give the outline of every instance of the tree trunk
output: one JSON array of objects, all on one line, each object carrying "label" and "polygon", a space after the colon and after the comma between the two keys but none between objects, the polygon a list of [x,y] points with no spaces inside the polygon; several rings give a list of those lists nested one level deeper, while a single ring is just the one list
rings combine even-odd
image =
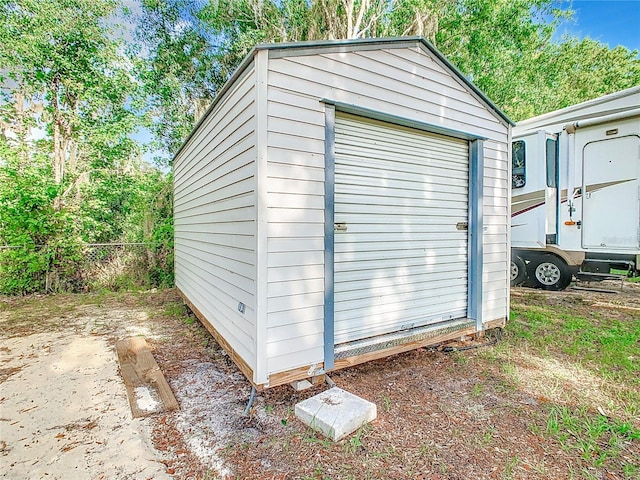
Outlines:
[{"label": "tree trunk", "polygon": [[64,176],[64,165],[65,161],[63,149],[62,132],[63,122],[59,102],[59,81],[56,75],[52,82],[51,89],[51,98],[54,111],[53,112],[53,159],[54,181],[57,185],[61,184]]},{"label": "tree trunk", "polygon": [[[53,117],[52,121],[53,129],[53,163],[54,183],[61,186],[64,176],[65,158],[63,146],[63,120],[59,102],[59,80],[56,75],[52,81],[51,90],[51,99],[53,107]],[[59,212],[62,207],[62,198],[59,193],[54,200],[53,209]]]}]

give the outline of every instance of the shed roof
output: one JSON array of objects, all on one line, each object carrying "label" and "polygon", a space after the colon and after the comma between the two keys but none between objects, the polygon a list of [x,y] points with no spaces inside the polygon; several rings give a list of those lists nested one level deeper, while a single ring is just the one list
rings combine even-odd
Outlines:
[{"label": "shed roof", "polygon": [[499,108],[437,49],[422,36],[411,36],[409,37],[377,38],[368,38],[341,40],[306,41],[298,42],[259,44],[252,49],[218,93],[210,106],[197,123],[174,157],[177,157],[204,120],[205,120],[225,94],[251,63],[257,52],[263,50],[278,52],[283,56],[291,55],[310,54],[325,53],[329,51],[355,51],[374,46],[392,46],[399,47],[403,46],[410,47],[421,46],[434,55],[456,77],[483,103],[501,120],[508,125],[515,126],[514,122]]}]

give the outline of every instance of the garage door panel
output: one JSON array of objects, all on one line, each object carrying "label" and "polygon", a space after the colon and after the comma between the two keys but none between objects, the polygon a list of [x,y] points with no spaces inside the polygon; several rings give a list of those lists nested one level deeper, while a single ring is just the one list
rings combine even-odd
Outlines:
[{"label": "garage door panel", "polygon": [[[438,211],[434,210],[433,214],[426,219],[424,215],[407,215],[405,219],[402,215],[359,215],[356,213],[346,213],[336,214],[336,219],[339,214],[340,220],[335,221],[345,225],[348,231],[338,232],[342,236],[346,237],[349,235],[361,234],[360,241],[368,241],[363,235],[368,232],[373,233],[379,232],[392,233],[396,233],[399,237],[404,236],[410,240],[413,233],[424,232],[436,232],[451,233],[459,222],[466,222],[467,218],[461,215],[447,215],[445,209]],[[416,222],[424,222],[428,220],[428,224],[424,223],[420,224]]]},{"label": "garage door panel", "polygon": [[[335,214],[349,213],[356,214],[364,208],[366,208],[369,215],[379,215],[393,221],[393,217],[427,217],[438,215],[444,215],[450,218],[456,218],[458,222],[462,221],[467,217],[464,205],[459,202],[435,201],[429,201],[426,199],[421,202],[411,202],[407,198],[407,205],[400,205],[390,199],[389,205],[370,204],[366,202],[360,203],[345,203],[336,208]],[[422,222],[428,219],[422,218]],[[346,223],[346,219],[341,221]]]},{"label": "garage door panel", "polygon": [[[335,312],[341,313],[344,318],[354,319],[363,317],[369,317],[380,318],[386,315],[394,315],[401,311],[406,314],[421,308],[433,308],[432,313],[436,313],[441,314],[446,313],[450,310],[447,306],[449,303],[457,305],[460,309],[466,307],[466,296],[454,293],[452,294],[441,289],[427,292],[422,291],[420,296],[403,295],[399,294],[394,299],[388,298],[383,299],[375,298],[352,300],[340,302],[341,309]],[[434,307],[439,306],[440,312]],[[368,313],[364,316],[362,314],[363,311]],[[411,298],[410,300],[401,298],[403,297]]]},{"label": "garage door panel", "polygon": [[[436,248],[443,247],[449,247],[451,243],[460,239],[440,233],[427,236],[420,234],[421,240],[416,240],[412,239],[407,241],[397,240],[391,240],[386,242],[376,241],[361,241],[356,249],[352,244],[342,243],[335,245],[334,251],[336,255],[347,253],[355,253],[374,252],[377,254],[382,248],[386,252],[402,252],[413,250],[421,256],[424,254],[424,248],[418,244],[418,248],[416,248],[417,242],[422,242],[427,241]],[[466,248],[466,243],[461,245]]]},{"label": "garage door panel", "polygon": [[403,291],[400,288],[396,289],[392,287],[387,289],[384,294],[373,296],[364,296],[362,290],[360,296],[356,296],[358,292],[354,291],[336,295],[339,307],[336,311],[345,312],[351,312],[355,313],[355,310],[372,306],[380,307],[382,311],[394,311],[397,309],[403,309],[408,306],[412,307],[422,303],[437,304],[441,303],[443,297],[450,297],[456,299],[465,299],[466,297],[457,293],[450,294],[453,287],[465,287],[462,283],[462,279],[455,279],[455,281],[450,282],[438,288],[427,288],[423,285],[419,288]]},{"label": "garage door panel", "polygon": [[444,202],[448,202],[447,205],[455,206],[456,203],[464,209],[466,206],[467,196],[465,192],[446,191],[443,187],[442,192],[436,191],[425,192],[416,188],[420,184],[414,184],[411,189],[406,188],[402,189],[394,187],[392,192],[390,188],[382,189],[378,189],[362,186],[356,189],[353,193],[348,191],[348,189],[341,189],[340,195],[342,199],[342,203],[336,207],[339,208],[346,204],[359,204],[393,206],[405,206],[435,208],[441,206]]},{"label": "garage door panel", "polygon": [[336,119],[334,218],[346,230],[336,230],[334,237],[334,324],[336,344],[466,316],[467,294],[468,237],[466,230],[458,230],[459,224],[468,220],[468,142],[443,136],[339,114]]},{"label": "garage door panel", "polygon": [[[345,136],[341,141],[342,151],[352,152],[373,139],[376,147],[373,156],[378,152],[399,152],[411,154],[417,154],[419,158],[425,152],[441,158],[448,155],[455,155],[460,149],[460,143],[451,142],[451,138],[443,135],[431,135],[430,143],[415,143],[415,137],[423,133],[412,129],[403,130],[394,126],[392,130],[387,130],[387,126],[381,123],[376,125],[372,123],[368,126],[361,123],[359,125],[343,123],[335,129]],[[403,161],[411,161],[410,157]]]},{"label": "garage door panel", "polygon": [[[435,158],[435,152],[431,152],[423,150],[409,151],[402,152],[397,150],[391,150],[383,152],[376,152],[369,155],[368,152],[361,147],[357,148],[353,147],[352,151],[342,151],[336,155],[337,159],[343,161],[345,166],[356,167],[364,165],[379,168],[383,172],[410,172],[414,169],[427,174],[430,169],[432,173],[435,169],[442,168],[449,168],[459,171],[465,171],[464,163],[452,153],[439,155]],[[425,158],[431,161],[427,165],[422,162]],[[393,164],[386,162],[392,160]]]},{"label": "garage door panel", "polygon": [[427,192],[424,191],[424,183],[394,179],[375,179],[375,181],[380,183],[380,189],[376,189],[372,182],[372,178],[354,175],[349,177],[349,183],[342,182],[337,185],[336,192],[341,194],[368,195],[374,195],[386,197],[390,197],[399,196],[399,191],[404,191],[407,195],[420,196],[424,195],[428,193],[432,196],[441,195],[460,195],[466,198],[468,187],[461,182],[457,185],[453,180],[449,185],[445,185],[441,182],[430,182],[431,189]]},{"label": "garage door panel", "polygon": [[342,282],[336,284],[334,288],[334,292],[355,289],[363,289],[368,290],[373,286],[377,286],[388,280],[390,285],[407,281],[420,281],[421,278],[429,278],[432,284],[443,278],[451,278],[466,277],[467,273],[466,265],[464,268],[456,263],[443,263],[434,266],[428,272],[421,266],[411,266],[403,267],[402,271],[385,270],[376,272],[375,277],[371,278],[371,272],[366,270],[342,270],[340,273]]},{"label": "garage door panel", "polygon": [[336,263],[335,272],[341,272],[350,271],[359,269],[380,271],[391,268],[400,269],[415,266],[421,266],[425,272],[429,272],[439,264],[457,264],[466,260],[466,255],[465,248],[461,246],[444,249],[431,249],[423,255],[419,256],[412,256],[409,254],[403,257],[391,258],[386,257],[386,252],[379,252],[376,259],[371,255],[364,255],[359,252],[356,254],[340,254],[336,259]]},{"label": "garage door panel", "polygon": [[401,276],[402,281],[397,281],[391,282],[388,280],[397,280],[398,277],[377,277],[365,288],[358,288],[352,287],[357,282],[351,282],[334,291],[335,297],[339,302],[367,298],[371,296],[382,297],[403,293],[427,290],[431,287],[434,280],[439,280],[438,284],[441,289],[463,287],[467,280],[465,271],[460,271],[444,280],[440,279],[436,274],[426,274],[419,276]]},{"label": "garage door panel", "polygon": [[409,308],[381,311],[379,307],[373,306],[368,309],[360,309],[360,313],[356,311],[350,317],[345,314],[350,324],[348,330],[337,329],[335,333],[338,338],[347,337],[365,338],[418,327],[430,323],[437,323],[466,316],[466,298],[456,298],[449,296],[440,298],[440,303],[431,302],[413,306]]}]

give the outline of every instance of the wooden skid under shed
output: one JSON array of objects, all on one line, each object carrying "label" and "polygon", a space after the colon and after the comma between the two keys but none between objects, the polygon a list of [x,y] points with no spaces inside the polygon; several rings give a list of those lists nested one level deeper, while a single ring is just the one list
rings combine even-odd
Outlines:
[{"label": "wooden skid under shed", "polygon": [[[292,383],[298,380],[310,378],[309,373],[310,365],[269,375],[269,385],[257,384],[253,381],[253,370],[228,343],[224,338],[211,324],[206,318],[193,304],[181,290],[177,288],[179,294],[185,303],[222,348],[227,352],[233,361],[252,384],[259,391],[269,388]],[[350,357],[335,360],[333,371],[339,370],[370,361],[390,356],[423,347],[431,346],[450,341],[463,336],[478,334],[475,327],[470,327],[445,333],[417,341],[413,341],[392,347]],[[506,319],[497,319],[484,323],[485,330],[505,327]],[[321,369],[325,366],[321,363],[316,368]]]},{"label": "wooden skid under shed", "polygon": [[155,360],[144,338],[138,337],[133,337],[116,342],[116,349],[133,417],[136,418],[164,411],[178,409],[179,405]]}]

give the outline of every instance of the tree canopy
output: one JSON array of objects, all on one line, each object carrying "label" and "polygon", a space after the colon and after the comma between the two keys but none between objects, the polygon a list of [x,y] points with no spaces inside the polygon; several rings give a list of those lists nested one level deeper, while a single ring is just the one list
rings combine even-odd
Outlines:
[{"label": "tree canopy", "polygon": [[552,0],[218,0],[196,4],[183,0],[144,0],[139,37],[147,46],[154,71],[150,87],[168,93],[155,103],[157,113],[177,128],[171,130],[172,140],[164,143],[170,153],[174,152],[190,128],[246,54],[258,43],[416,35],[424,36],[501,108],[516,121],[640,84],[640,63],[638,53],[622,47],[612,48],[595,40],[566,37],[556,42],[553,38],[558,26],[573,15],[570,9],[560,10]]},{"label": "tree canopy", "polygon": [[[0,0],[0,244],[27,247],[27,252],[0,248],[0,291],[14,293],[42,290],[44,272],[73,270],[86,242],[140,241],[148,243],[153,282],[171,283],[172,224],[170,159],[244,57],[257,43],[417,35],[425,37],[515,121],[640,84],[640,60],[637,52],[587,39],[554,37],[557,27],[571,16],[571,8],[557,9],[555,0],[141,0],[130,12],[122,0]],[[156,165],[142,158],[145,148],[161,151],[163,159]],[[139,128],[147,129],[154,138],[149,146],[134,138]],[[39,248],[48,252],[45,256],[36,253]]]}]

